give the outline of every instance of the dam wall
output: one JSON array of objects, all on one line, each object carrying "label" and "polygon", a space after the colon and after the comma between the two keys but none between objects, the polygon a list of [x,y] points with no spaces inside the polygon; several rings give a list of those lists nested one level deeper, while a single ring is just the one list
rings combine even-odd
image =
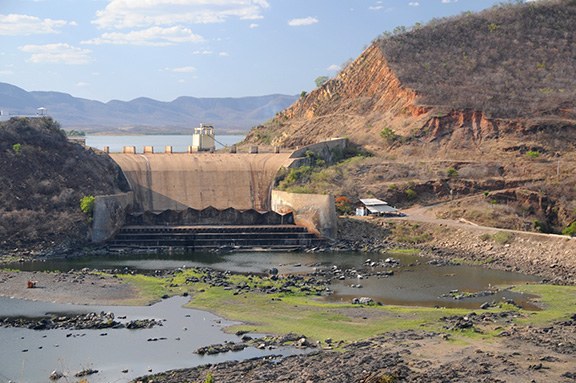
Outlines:
[{"label": "dam wall", "polygon": [[280,214],[285,214],[292,213],[296,225],[307,227],[309,231],[326,238],[335,238],[337,234],[337,217],[333,195],[306,194],[292,193],[276,190],[272,190],[272,210]]},{"label": "dam wall", "polygon": [[145,211],[184,210],[190,208],[200,210],[211,207],[221,210],[228,208],[243,210],[253,209],[261,211],[270,210],[270,193],[276,174],[281,167],[289,167],[294,160],[289,153],[260,153],[256,154],[240,153],[151,153],[136,154],[111,153],[111,157],[121,168],[129,182],[134,194],[134,211]]}]

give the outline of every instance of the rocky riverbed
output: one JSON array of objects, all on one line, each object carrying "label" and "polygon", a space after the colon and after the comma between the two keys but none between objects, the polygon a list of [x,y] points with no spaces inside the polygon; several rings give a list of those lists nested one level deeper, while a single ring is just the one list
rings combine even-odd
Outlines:
[{"label": "rocky riverbed", "polygon": [[343,383],[406,382],[423,383],[468,382],[576,382],[576,368],[573,362],[576,349],[576,329],[574,317],[568,321],[555,324],[544,329],[516,326],[510,322],[507,315],[481,316],[472,313],[464,318],[446,318],[448,323],[460,322],[457,331],[467,331],[471,328],[478,332],[488,332],[498,328],[503,329],[495,341],[485,342],[480,339],[469,338],[464,344],[455,344],[448,333],[425,332],[414,330],[390,333],[347,345],[343,352],[321,351],[279,359],[270,357],[244,361],[202,366],[197,368],[173,371],[137,379],[136,382],[151,383],[202,382],[211,376],[214,382],[240,383],[251,382],[290,382],[305,383],[320,382]]},{"label": "rocky riverbed", "polygon": [[339,219],[338,238],[325,246],[316,248],[308,251],[360,251],[369,253],[382,252],[400,248],[411,248],[420,250],[422,255],[447,263],[457,263],[466,262],[500,270],[511,271],[540,276],[547,282],[555,284],[576,285],[576,238],[534,233],[503,231],[496,229],[467,225],[456,222],[441,223],[400,221],[391,219],[371,218],[349,218]]}]

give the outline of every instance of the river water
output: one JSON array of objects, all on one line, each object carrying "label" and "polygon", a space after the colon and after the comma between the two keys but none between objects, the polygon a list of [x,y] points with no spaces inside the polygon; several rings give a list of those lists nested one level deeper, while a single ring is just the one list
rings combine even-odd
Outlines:
[{"label": "river water", "polygon": [[[182,308],[186,301],[184,297],[175,297],[149,307],[105,307],[62,305],[0,298],[0,316],[25,316],[36,317],[49,312],[114,312],[116,316],[126,316],[126,321],[134,319],[165,319],[164,326],[140,330],[117,329],[72,331],[68,330],[37,331],[25,329],[0,328],[0,382],[47,382],[50,371],[59,370],[71,375],[86,368],[98,369],[99,373],[89,377],[88,382],[126,382],[138,376],[171,369],[188,367],[234,359],[242,359],[273,354],[291,354],[299,351],[292,349],[259,350],[252,348],[236,353],[229,353],[216,356],[198,356],[192,352],[202,346],[229,341],[240,341],[237,336],[224,333],[222,329],[232,323],[205,312]],[[348,278],[334,281],[331,287],[335,294],[322,298],[334,302],[348,302],[355,297],[369,297],[384,304],[423,306],[461,307],[477,310],[482,303],[510,299],[527,309],[537,309],[530,305],[528,297],[505,290],[489,296],[456,299],[449,293],[460,292],[473,293],[497,287],[536,282],[538,278],[515,273],[491,270],[469,265],[436,265],[417,255],[392,255],[397,262],[392,275]],[[272,268],[277,268],[280,274],[293,273],[307,273],[320,270],[365,268],[367,258],[379,262],[391,256],[386,254],[344,253],[279,253],[247,252],[226,254],[207,253],[97,256],[19,263],[7,267],[33,271],[65,271],[85,268],[114,271],[177,269],[181,267],[205,267],[243,273],[266,273]],[[162,339],[151,343],[150,338]],[[69,381],[77,381],[72,376]]]},{"label": "river water", "polygon": [[233,360],[239,360],[270,355],[288,355],[301,352],[291,348],[281,348],[270,350],[261,350],[251,347],[238,352],[201,356],[193,352],[200,347],[223,342],[240,342],[240,338],[222,331],[224,327],[234,324],[209,313],[181,307],[188,301],[183,297],[174,297],[148,307],[96,306],[78,306],[26,301],[0,297],[0,316],[17,316],[40,317],[48,313],[67,313],[112,312],[116,315],[116,320],[123,323],[137,319],[150,319],[163,320],[163,325],[147,329],[132,330],[124,329],[82,330],[33,330],[22,328],[0,328],[0,382],[28,382],[32,383],[47,382],[52,371],[56,370],[65,374],[64,382],[80,381],[73,374],[86,369],[98,370],[97,374],[89,376],[86,380],[92,383],[127,382],[137,377],[156,372]]},{"label": "river water", "polygon": [[[124,146],[135,146],[138,153],[143,153],[143,146],[153,146],[156,153],[163,153],[165,146],[172,146],[175,153],[182,152],[187,152],[188,146],[192,144],[192,135],[132,135],[128,136],[118,135],[89,135],[85,137],[87,146],[93,147],[97,149],[103,150],[105,146],[108,146],[111,153],[121,153]],[[243,140],[245,136],[239,135],[223,135],[221,136],[216,136],[216,149],[235,144]]]}]

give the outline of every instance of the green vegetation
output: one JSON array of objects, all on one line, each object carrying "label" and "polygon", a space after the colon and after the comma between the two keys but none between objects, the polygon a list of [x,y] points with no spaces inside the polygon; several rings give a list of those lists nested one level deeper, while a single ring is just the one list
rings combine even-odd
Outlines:
[{"label": "green vegetation", "polygon": [[418,224],[397,224],[392,227],[392,236],[394,240],[401,243],[414,244],[419,244],[427,242],[432,239],[432,234],[424,229]]},{"label": "green vegetation", "polygon": [[350,215],[354,213],[354,207],[351,200],[348,197],[344,196],[340,196],[335,198],[335,200],[336,210],[339,215]]},{"label": "green vegetation", "polygon": [[94,207],[95,201],[95,197],[91,195],[89,195],[81,198],[80,203],[80,207],[81,211],[85,214],[91,219],[93,214]]},{"label": "green vegetation", "polygon": [[529,159],[536,159],[540,157],[540,153],[536,151],[528,151],[527,150],[526,155]]},{"label": "green vegetation", "polygon": [[20,154],[21,150],[21,144],[17,143],[16,143],[12,145],[12,149],[16,154]]},{"label": "green vegetation", "polygon": [[325,83],[329,81],[329,77],[325,76],[320,76],[315,79],[315,81],[316,87],[320,87],[325,84]]},{"label": "green vegetation", "polygon": [[401,137],[394,132],[395,131],[390,128],[386,127],[380,133],[381,138],[385,140],[388,145],[391,145],[399,141],[400,141]]},{"label": "green vegetation", "polygon": [[498,244],[503,245],[512,243],[514,239],[514,234],[510,232],[504,231],[499,231],[493,234],[486,233],[482,234],[479,238],[483,241],[489,241],[489,240],[493,241]]},{"label": "green vegetation", "polygon": [[208,372],[204,381],[204,383],[214,383],[214,379],[212,373],[210,372]]},{"label": "green vegetation", "polygon": [[[160,277],[137,275],[123,275],[119,277],[134,285],[141,292],[140,303],[155,301],[164,296],[188,293],[193,297],[188,306],[209,311],[228,319],[244,323],[227,329],[231,331],[246,330],[260,333],[285,334],[290,332],[303,334],[315,340],[330,338],[347,342],[365,339],[384,332],[412,329],[416,328],[426,331],[444,331],[440,318],[447,316],[468,314],[470,309],[459,309],[372,305],[363,307],[364,315],[357,316],[358,306],[346,303],[332,303],[324,301],[318,295],[323,289],[320,285],[309,289],[294,287],[280,291],[285,281],[281,276],[278,280],[252,275],[228,274],[223,281],[230,286],[237,286],[232,289],[203,282],[208,274],[194,269],[185,269],[168,276]],[[525,319],[523,314],[517,322],[544,324],[567,318],[576,304],[576,286],[525,285],[513,288],[516,291],[533,295],[542,311],[528,312],[519,309],[514,306],[503,304],[491,310],[495,311],[517,311],[530,315]],[[480,334],[465,331],[457,333],[464,337],[483,337],[488,338],[496,334]],[[276,288],[275,292],[265,289],[271,287]],[[241,289],[242,286],[249,286],[250,290]]]},{"label": "green vegetation", "polygon": [[341,186],[346,180],[349,168],[354,166],[369,156],[369,154],[355,147],[343,149],[333,149],[327,159],[318,157],[314,152],[309,151],[305,153],[306,161],[306,165],[287,169],[285,168],[279,171],[276,181],[277,189],[294,193],[324,193],[341,194],[335,187]]},{"label": "green vegetation", "polygon": [[412,201],[416,199],[417,197],[417,193],[413,189],[409,188],[405,190],[405,194],[406,198],[408,201]]},{"label": "green vegetation", "polygon": [[576,236],[576,221],[574,221],[568,226],[564,229],[562,230],[562,234],[565,235],[572,236]]},{"label": "green vegetation", "polygon": [[458,170],[453,167],[449,167],[446,172],[447,172],[447,176],[450,178],[457,178],[458,176]]},{"label": "green vegetation", "polygon": [[576,305],[576,286],[566,286],[539,284],[519,286],[515,287],[511,290],[518,292],[531,295],[533,301],[543,310],[531,312],[529,316],[517,320],[519,324],[530,325],[545,325],[554,321],[565,320],[574,314],[574,308]]}]

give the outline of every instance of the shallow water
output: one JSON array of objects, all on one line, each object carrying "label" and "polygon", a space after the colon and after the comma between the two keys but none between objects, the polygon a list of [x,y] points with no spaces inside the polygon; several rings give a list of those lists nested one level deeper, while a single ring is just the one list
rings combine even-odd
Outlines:
[{"label": "shallow water", "polygon": [[[206,312],[182,308],[187,298],[175,297],[148,307],[106,307],[63,305],[0,298],[0,316],[41,316],[48,312],[71,312],[75,313],[109,311],[114,312],[116,316],[126,316],[125,321],[136,319],[165,319],[164,326],[138,330],[116,329],[71,331],[65,330],[36,331],[26,329],[0,328],[0,382],[49,382],[48,376],[55,369],[67,374],[69,381],[77,381],[73,374],[87,368],[98,369],[99,373],[89,377],[88,382],[126,382],[136,377],[166,370],[275,354],[289,355],[300,351],[288,348],[262,351],[252,348],[239,352],[210,356],[200,356],[193,353],[199,347],[227,341],[240,341],[237,336],[223,333],[222,328],[232,324]],[[466,265],[437,266],[429,263],[428,259],[412,255],[393,255],[399,262],[395,268],[390,265],[368,269],[373,273],[393,270],[393,276],[355,276],[333,281],[331,287],[335,294],[322,298],[334,302],[347,302],[356,297],[369,297],[384,304],[454,307],[478,309],[481,303],[511,299],[527,309],[537,309],[530,305],[528,297],[508,291],[501,291],[494,295],[457,300],[445,295],[453,291],[473,293],[499,286],[515,285],[539,281],[536,277]],[[281,274],[330,270],[334,267],[344,270],[365,268],[366,258],[378,262],[390,256],[385,254],[345,253],[254,253],[218,254],[210,253],[100,256],[17,263],[8,267],[31,271],[58,270],[63,272],[85,268],[114,271],[142,271],[175,269],[183,267],[208,267],[219,270],[246,273],[266,273],[272,268],[277,268]],[[149,341],[152,337],[163,340]]]},{"label": "shallow water", "polygon": [[[522,274],[488,269],[479,266],[461,265],[436,266],[428,263],[429,259],[413,255],[393,255],[399,262],[398,267],[374,268],[373,272],[388,270],[394,271],[394,275],[389,277],[350,278],[334,281],[331,287],[334,292],[327,300],[338,302],[348,302],[355,297],[369,297],[383,304],[454,307],[475,309],[485,302],[499,301],[503,298],[512,299],[523,307],[529,309],[538,309],[528,303],[528,297],[508,291],[501,291],[493,295],[460,299],[442,296],[454,291],[472,293],[488,290],[496,286],[506,286],[536,282],[539,278]],[[348,252],[320,253],[285,253],[247,252],[222,254],[210,253],[105,256],[98,256],[70,259],[56,259],[44,262],[30,262],[10,265],[10,267],[31,271],[50,270],[66,271],[85,268],[126,271],[131,270],[162,270],[186,267],[208,267],[223,271],[227,270],[243,273],[266,273],[272,268],[277,268],[280,274],[297,273],[308,273],[315,270],[330,269],[333,265],[342,270],[363,268],[367,257],[377,262],[389,258],[388,254],[372,254]],[[350,287],[360,284],[362,288]]]},{"label": "shallow water", "polygon": [[[181,307],[189,300],[183,297],[174,297],[148,307],[134,307],[80,306],[56,304],[0,298],[0,316],[42,316],[48,312],[84,313],[105,311],[115,313],[117,321],[124,322],[136,319],[151,319],[164,320],[163,325],[148,329],[133,330],[123,329],[83,330],[53,330],[41,331],[18,328],[0,328],[0,382],[49,382],[49,374],[55,370],[63,372],[66,378],[60,381],[79,381],[73,374],[88,368],[100,371],[87,378],[90,383],[107,382],[127,382],[139,376],[163,371],[231,360],[238,360],[274,354],[287,355],[302,352],[291,348],[264,350],[249,348],[242,351],[211,356],[201,356],[193,353],[200,347],[227,341],[239,342],[239,337],[224,333],[221,329],[233,323],[206,312]],[[126,320],[117,318],[126,315]],[[160,340],[148,341],[155,338]]]}]

